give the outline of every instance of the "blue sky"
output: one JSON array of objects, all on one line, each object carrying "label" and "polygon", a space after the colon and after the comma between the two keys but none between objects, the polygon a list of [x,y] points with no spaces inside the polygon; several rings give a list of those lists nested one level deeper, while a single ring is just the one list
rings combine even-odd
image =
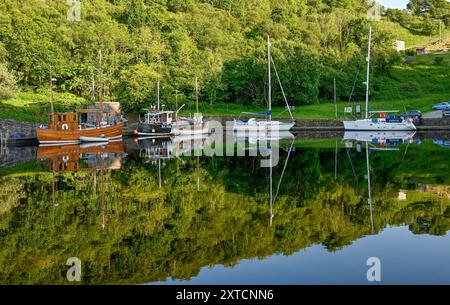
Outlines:
[{"label": "blue sky", "polygon": [[396,8],[405,9],[407,4],[408,2],[409,4],[409,0],[377,0],[377,2],[388,8]]}]

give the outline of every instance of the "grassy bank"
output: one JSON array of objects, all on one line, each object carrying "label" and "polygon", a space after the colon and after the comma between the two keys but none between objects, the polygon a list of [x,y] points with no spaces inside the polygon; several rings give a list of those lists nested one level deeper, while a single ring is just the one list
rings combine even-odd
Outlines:
[{"label": "grassy bank", "polygon": [[[50,107],[48,103],[43,103],[39,105],[32,104],[35,97],[32,93],[19,93],[18,98],[4,102],[0,102],[0,119],[10,119],[29,122],[46,123],[48,114]],[[396,99],[385,101],[371,101],[371,110],[397,110],[412,109],[424,112],[430,111],[432,105],[450,99],[450,93],[446,94],[441,94],[428,94],[416,98]],[[204,115],[213,116],[240,116],[242,112],[254,111],[261,112],[265,111],[263,105],[218,104],[209,105],[200,105],[200,110]],[[320,104],[296,106],[293,116],[296,118],[309,119],[333,119],[335,115],[334,104],[330,101],[326,101]],[[60,110],[63,108],[74,109],[83,104],[84,100],[77,98],[73,96],[69,96],[71,102],[62,104],[55,103],[56,110]],[[288,112],[282,107],[273,107],[273,117],[289,117]],[[352,103],[344,102],[338,102],[337,106],[338,110],[338,118],[344,118],[344,108],[352,105]],[[192,114],[195,108],[189,107],[193,109],[182,111],[181,114],[185,115]],[[364,110],[365,101],[359,101],[354,104],[361,104]],[[58,98],[61,98],[68,95],[62,95]],[[41,95],[37,95],[36,97],[42,97]]]},{"label": "grassy bank", "polygon": [[[370,106],[371,110],[397,110],[401,111],[408,110],[419,110],[423,112],[431,111],[431,106],[442,101],[446,101],[450,99],[450,92],[447,94],[428,94],[417,98],[397,99],[386,101],[371,101]],[[313,119],[333,119],[335,116],[335,108],[334,103],[328,101],[320,104],[297,106],[293,114],[294,118]],[[261,106],[246,106],[235,104],[215,104],[202,107],[200,109],[205,115],[220,116],[238,116],[245,111],[265,111],[265,108]],[[337,106],[338,110],[338,118],[344,118],[344,108],[352,105],[352,103],[344,102],[338,102]],[[273,107],[273,115],[276,117],[290,117],[283,107]],[[360,104],[364,110],[365,101],[359,101],[354,104]],[[188,114],[187,110],[184,114]]]},{"label": "grassy bank", "polygon": [[[47,120],[47,115],[50,111],[49,94],[47,90],[43,89],[35,91],[33,90],[25,89],[24,91],[18,92],[14,98],[6,100],[0,100],[0,119],[10,119],[30,122],[45,123]],[[86,100],[70,93],[62,93],[54,92],[54,107],[55,111],[67,111],[72,110],[87,104]]]}]

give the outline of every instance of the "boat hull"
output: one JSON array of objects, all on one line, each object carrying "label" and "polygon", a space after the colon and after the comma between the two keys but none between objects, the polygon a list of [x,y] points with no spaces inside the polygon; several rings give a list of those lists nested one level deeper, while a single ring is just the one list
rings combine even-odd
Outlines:
[{"label": "boat hull", "polygon": [[40,144],[75,144],[81,142],[81,137],[88,138],[102,138],[110,140],[117,139],[122,137],[124,124],[119,122],[118,124],[114,125],[97,128],[92,128],[72,130],[58,130],[39,128],[36,131],[37,138]]},{"label": "boat hull", "polygon": [[415,131],[416,129],[415,125],[411,122],[406,121],[400,122],[387,122],[384,120],[376,120],[367,119],[363,120],[349,121],[344,121],[344,127],[346,131]]},{"label": "boat hull", "polygon": [[109,140],[108,138],[96,137],[89,137],[81,136],[80,139],[81,142],[91,143],[108,142],[109,142]]},{"label": "boat hull", "polygon": [[137,134],[137,135],[142,136],[153,136],[170,135],[172,128],[169,126],[164,126],[156,124],[153,124],[139,123],[137,129],[136,128]]}]

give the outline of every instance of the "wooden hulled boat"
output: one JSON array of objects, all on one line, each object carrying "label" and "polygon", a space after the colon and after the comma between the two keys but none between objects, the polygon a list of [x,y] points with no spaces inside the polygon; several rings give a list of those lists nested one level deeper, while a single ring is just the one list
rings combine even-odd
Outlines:
[{"label": "wooden hulled boat", "polygon": [[122,122],[115,122],[104,124],[99,124],[102,126],[94,126],[84,125],[79,123],[79,112],[52,114],[54,115],[49,115],[49,123],[48,128],[38,128],[36,131],[36,135],[40,144],[74,144],[82,142],[82,139],[91,138],[91,139],[100,138],[111,140],[121,138],[123,133],[124,123]]},{"label": "wooden hulled boat", "polygon": [[54,113],[53,108],[53,81],[57,81],[50,76],[50,96],[51,114],[48,115],[48,126],[39,128],[36,131],[37,140],[42,144],[74,144],[82,142],[105,142],[121,138],[123,133],[124,119],[117,114],[109,113],[104,113],[103,103],[102,76],[102,58],[101,51],[99,51],[100,66],[99,89],[99,105],[98,109],[90,109],[78,110],[74,112],[58,113]]}]

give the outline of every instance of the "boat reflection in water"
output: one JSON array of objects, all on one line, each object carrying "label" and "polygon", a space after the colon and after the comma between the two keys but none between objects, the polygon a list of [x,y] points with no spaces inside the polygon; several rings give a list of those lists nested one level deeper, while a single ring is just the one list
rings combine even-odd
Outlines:
[{"label": "boat reflection in water", "polygon": [[[238,149],[254,150],[258,144],[261,149],[269,147],[276,142],[285,140],[294,141],[296,136],[286,130],[285,132],[269,133],[247,132],[236,132],[231,134],[231,137],[226,136],[224,139],[223,134],[212,134],[182,135],[164,138],[156,137],[146,137],[135,138],[134,140],[137,145],[140,152],[149,160],[154,161],[161,159],[168,159],[177,158],[183,156],[201,155],[206,149],[215,150],[215,147],[223,148],[221,144],[223,140],[225,140],[224,146],[238,144]],[[245,148],[241,147],[243,144]]]},{"label": "boat reflection in water", "polygon": [[123,140],[113,141],[107,143],[94,143],[66,145],[42,145],[38,147],[37,154],[37,159],[50,159],[49,166],[51,171],[60,172],[77,172],[87,168],[116,169],[120,169],[125,154]]},{"label": "boat reflection in water", "polygon": [[407,131],[387,132],[365,131],[346,131],[343,140],[346,142],[351,141],[366,142],[377,145],[384,146],[396,146],[402,144],[409,144],[413,143],[413,139],[416,132],[414,131]]},{"label": "boat reflection in water", "polygon": [[272,132],[266,133],[268,132],[249,131],[241,131],[235,132],[234,138],[236,142],[243,141],[247,141],[251,144],[256,144],[263,141],[278,141],[290,139],[289,140],[295,139],[295,136],[291,132],[287,131]]},{"label": "boat reflection in water", "polygon": [[174,137],[160,138],[151,137],[145,138],[143,137],[139,138],[135,138],[135,141],[141,154],[151,161],[156,161],[160,159],[168,159],[177,158],[181,156],[191,156],[193,151],[199,152],[209,145],[211,140],[211,136],[200,134],[191,136],[183,135]]},{"label": "boat reflection in water", "polygon": [[414,142],[415,131],[399,131],[387,132],[365,131],[346,131],[343,140],[347,148],[352,146],[353,142],[357,142],[356,147],[357,151],[362,152],[360,143],[365,146],[366,166],[367,194],[367,202],[369,206],[371,229],[371,233],[374,234],[373,206],[372,193],[371,173],[372,171],[370,163],[370,156],[373,151],[398,151],[399,149],[395,147],[402,144],[406,144],[408,145]]}]

